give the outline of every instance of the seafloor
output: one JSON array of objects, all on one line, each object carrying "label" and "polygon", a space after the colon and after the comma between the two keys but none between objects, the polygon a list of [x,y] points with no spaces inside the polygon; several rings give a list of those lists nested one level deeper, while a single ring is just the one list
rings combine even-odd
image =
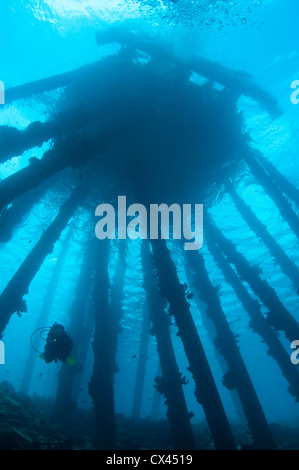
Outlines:
[{"label": "seafloor", "polygon": [[[95,444],[95,435],[93,413],[77,408],[71,412],[67,424],[62,424],[54,418],[54,399],[37,396],[29,396],[16,392],[9,382],[4,381],[0,383],[0,450],[92,450],[96,449]],[[154,422],[147,419],[143,419],[135,422],[121,415],[116,415],[118,450],[173,450],[169,426],[167,420],[162,420]],[[278,449],[285,450],[299,450],[299,430],[296,422],[292,424],[274,423],[270,425]],[[214,449],[213,445],[207,426],[203,423],[193,425],[196,442],[198,449]],[[254,449],[250,434],[245,427],[234,424],[232,428],[239,449]]]}]

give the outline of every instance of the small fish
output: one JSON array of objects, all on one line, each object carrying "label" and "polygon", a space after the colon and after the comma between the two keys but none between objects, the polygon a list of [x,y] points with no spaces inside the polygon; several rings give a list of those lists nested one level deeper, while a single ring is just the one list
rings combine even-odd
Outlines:
[{"label": "small fish", "polygon": [[130,358],[136,358],[138,356],[134,355]]}]

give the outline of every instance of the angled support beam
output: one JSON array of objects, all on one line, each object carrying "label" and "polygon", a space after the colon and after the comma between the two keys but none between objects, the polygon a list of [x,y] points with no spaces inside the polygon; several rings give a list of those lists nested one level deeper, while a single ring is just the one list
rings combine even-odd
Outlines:
[{"label": "angled support beam", "polygon": [[297,215],[294,211],[289,203],[276,184],[261,165],[255,157],[254,153],[244,152],[244,159],[255,177],[266,193],[273,201],[276,205],[282,217],[288,224],[298,238],[299,238],[299,220]]},{"label": "angled support beam", "polygon": [[299,208],[299,191],[271,162],[261,154],[257,154],[257,158],[260,163],[264,168],[273,181],[278,185],[282,192],[284,192],[286,196],[296,204],[297,208]]},{"label": "angled support beam", "polygon": [[221,305],[218,290],[218,286],[213,286],[205,267],[203,256],[197,252],[193,252],[187,251],[186,254],[189,264],[192,269],[194,278],[194,284],[199,293],[201,298],[207,304],[207,315],[212,321],[216,331],[217,335],[215,342],[217,348],[223,356],[229,368],[223,378],[223,384],[229,389],[236,389],[246,417],[248,425],[253,437],[255,448],[264,449],[275,449],[275,444],[272,435],[256,392],[240,352],[235,336],[231,330]]},{"label": "angled support beam", "polygon": [[231,182],[227,182],[226,186],[228,192],[241,216],[248,225],[251,230],[255,233],[257,237],[261,239],[281,269],[289,278],[293,284],[294,288],[299,292],[299,270],[293,261],[291,261],[284,251],[268,231],[265,225],[259,220],[255,214],[242,198],[238,195]]},{"label": "angled support beam", "polygon": [[252,298],[248,291],[223,254],[213,239],[206,233],[206,240],[208,248],[219,268],[222,272],[227,282],[231,285],[234,290],[236,295],[247,312],[250,319],[249,327],[262,338],[262,341],[268,346],[268,353],[276,362],[289,384],[288,392],[299,402],[299,370],[291,363],[289,354],[281,343],[277,334],[271,327],[262,313],[258,300]]},{"label": "angled support beam", "polygon": [[30,159],[28,166],[6,178],[0,182],[0,209],[31,189],[34,188],[47,179],[67,167],[78,168],[94,156],[95,152],[100,153],[105,152],[116,134],[116,128],[99,131],[95,137],[81,137],[77,135],[70,135],[65,139],[60,139],[55,142],[53,148],[45,153],[41,160],[34,157]]},{"label": "angled support beam", "polygon": [[102,69],[102,63],[105,61],[97,61],[95,63],[81,67],[77,69],[45,78],[26,83],[6,90],[5,104],[10,104],[17,100],[30,98],[31,96],[40,94],[54,90],[63,87],[67,86],[71,83],[86,78],[91,73],[100,73]]},{"label": "angled support beam", "polygon": [[206,212],[204,216],[206,230],[208,234],[219,247],[226,257],[229,262],[234,264],[241,279],[247,281],[255,293],[269,310],[267,317],[269,324],[274,328],[285,332],[286,337],[291,341],[299,337],[299,326],[297,322],[282,303],[273,288],[264,280],[260,277],[259,268],[250,264],[247,260],[236,248],[233,242],[224,236],[222,232],[214,224],[210,215]]},{"label": "angled support beam", "polygon": [[31,282],[40,268],[47,255],[53,251],[54,245],[59,238],[63,230],[76,209],[87,193],[87,189],[86,185],[82,185],[73,191],[69,199],[62,205],[58,214],[48,228],[43,232],[42,236],[16,272],[5,288],[0,296],[0,335],[2,336],[6,326],[10,319],[11,315],[15,312],[19,313],[27,311],[27,306],[22,297],[28,293]]},{"label": "angled support beam", "polygon": [[211,81],[218,82],[237,96],[243,95],[247,96],[260,103],[274,118],[281,114],[277,101],[270,93],[254,83],[248,74],[231,70],[223,66],[219,63],[200,57],[194,57],[185,61],[174,54],[169,48],[165,47],[165,44],[154,39],[136,35],[124,29],[118,28],[110,28],[106,31],[96,33],[97,44],[101,45],[113,42],[118,42],[131,50],[137,49],[145,52],[151,55],[154,60],[174,62],[187,70],[195,72]]},{"label": "angled support beam", "polygon": [[142,247],[142,261],[144,273],[144,287],[147,294],[147,299],[149,307],[150,318],[153,326],[152,333],[156,336],[157,344],[157,348],[161,365],[162,377],[156,377],[156,387],[159,392],[165,396],[167,408],[167,417],[169,421],[173,437],[174,445],[175,449],[195,449],[195,442],[183,389],[184,378],[182,377],[177,364],[169,329],[170,320],[165,310],[166,303],[159,291],[159,285],[155,277],[151,261],[151,256],[148,242],[144,241]]},{"label": "angled support beam", "polygon": [[184,286],[179,281],[176,269],[164,240],[151,240],[161,293],[168,301],[170,305],[170,314],[174,316],[184,347],[190,366],[190,370],[194,378],[196,387],[195,394],[197,400],[203,407],[206,417],[215,445],[216,449],[235,449],[235,444],[231,430],[209,364],[190,311],[190,305],[186,299]]}]

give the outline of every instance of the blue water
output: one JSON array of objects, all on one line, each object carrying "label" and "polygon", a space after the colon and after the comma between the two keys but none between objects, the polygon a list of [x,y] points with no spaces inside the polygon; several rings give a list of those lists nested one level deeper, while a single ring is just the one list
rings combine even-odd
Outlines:
[{"label": "blue water", "polygon": [[[0,4],[1,63],[0,77],[7,89],[72,70],[94,62],[119,50],[119,43],[97,46],[94,32],[117,26],[127,28],[139,34],[158,36],[184,61],[196,55],[218,62],[229,69],[250,73],[253,81],[274,96],[282,113],[275,119],[255,101],[241,95],[236,106],[243,116],[245,130],[252,139],[250,145],[258,150],[295,186],[299,189],[299,159],[298,150],[299,106],[291,104],[291,82],[299,77],[298,15],[299,7],[297,0],[178,1],[84,0],[54,0],[35,1],[11,0]],[[30,285],[29,294],[25,296],[28,312],[20,318],[14,313],[4,333],[6,364],[0,366],[0,380],[7,380],[18,390],[21,382],[25,361],[30,349],[30,335],[34,330],[54,267],[69,229],[72,233],[47,326],[58,320],[67,327],[70,321],[69,313],[88,237],[94,230],[93,220],[86,208],[80,208],[74,215]],[[248,326],[249,319],[232,288],[225,280],[204,243],[201,251],[212,283],[222,285],[221,304],[233,331],[239,335],[239,347],[268,421],[294,424],[299,417],[299,406],[287,390],[288,385],[275,362],[267,353],[267,347]],[[127,264],[121,325],[123,329],[118,338],[117,363],[119,370],[115,377],[115,412],[131,415],[145,292],[142,287],[142,271],[139,242],[128,241]],[[298,320],[298,294],[264,245],[247,226],[228,195],[214,197],[211,213],[217,226],[225,227],[225,234],[250,263],[262,267],[262,277],[273,287],[285,307]],[[0,288],[1,292],[56,215],[61,204],[71,193],[72,174],[64,170],[54,178],[42,199],[38,200],[23,222],[14,230],[12,239],[0,245]],[[245,168],[235,176],[235,187],[293,262],[299,266],[298,240],[265,191]],[[8,125],[22,130],[35,121],[46,122],[63,104],[65,89],[60,89],[0,106],[0,125]],[[191,309],[228,417],[233,423],[239,419],[229,392],[221,383],[223,373],[215,355],[215,349],[193,299]],[[28,395],[37,395],[55,398],[60,363],[46,364],[39,359],[35,365]],[[203,410],[195,399],[192,379],[182,344],[173,324],[171,332],[179,368],[190,382],[184,387],[188,408],[194,412],[193,424],[204,420]],[[153,385],[158,366],[156,339],[150,336],[141,418],[150,415],[154,390]],[[40,159],[54,142],[50,140],[41,147],[33,148],[0,165],[0,178],[4,179],[27,166],[32,155]],[[87,386],[93,367],[93,352],[90,346],[81,382],[77,406],[87,410],[93,409]],[[186,281],[183,261],[179,251],[169,242],[181,282]],[[112,242],[109,271],[112,282],[117,256],[116,242]],[[166,408],[161,400],[159,418],[166,418]],[[280,338],[288,353],[292,351],[282,332]]]}]

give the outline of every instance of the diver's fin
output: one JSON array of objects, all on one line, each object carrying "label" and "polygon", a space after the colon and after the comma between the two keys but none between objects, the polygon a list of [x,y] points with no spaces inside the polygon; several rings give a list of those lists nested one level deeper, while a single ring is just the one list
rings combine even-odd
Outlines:
[{"label": "diver's fin", "polygon": [[38,356],[43,360],[45,360],[45,355],[43,353]]},{"label": "diver's fin", "polygon": [[67,357],[66,362],[69,366],[73,366],[77,363],[76,362],[75,358],[71,357]]}]

